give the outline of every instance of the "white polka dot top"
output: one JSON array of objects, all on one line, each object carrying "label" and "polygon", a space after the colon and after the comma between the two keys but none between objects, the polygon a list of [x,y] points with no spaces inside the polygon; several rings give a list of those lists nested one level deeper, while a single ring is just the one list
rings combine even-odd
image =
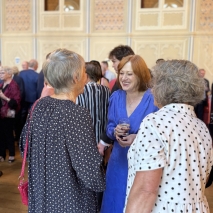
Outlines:
[{"label": "white polka dot top", "polygon": [[204,213],[209,212],[208,204],[205,195],[204,195],[206,180],[210,172],[212,164],[212,158],[211,154],[212,146],[212,140],[206,125],[196,117],[193,106],[182,104],[170,104],[160,109],[158,112],[149,114],[142,122],[136,138],[128,151],[128,177],[126,201],[135,178],[136,171],[155,170],[153,169],[163,168],[163,173],[161,182],[155,204],[152,210],[153,213],[175,212],[182,213],[186,212],[191,213]]}]

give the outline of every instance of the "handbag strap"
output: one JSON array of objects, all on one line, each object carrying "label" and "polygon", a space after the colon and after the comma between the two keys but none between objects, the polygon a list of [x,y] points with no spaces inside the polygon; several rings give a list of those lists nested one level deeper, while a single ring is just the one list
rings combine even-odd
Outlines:
[{"label": "handbag strap", "polygon": [[30,122],[32,118],[32,112],[33,112],[36,105],[39,100],[39,98],[33,105],[31,110],[28,124],[28,129],[27,133],[25,146],[24,153],[24,157],[22,162],[22,166],[21,173],[19,177],[19,179],[22,178],[24,178],[24,173],[25,169],[26,159],[28,148],[28,143],[29,139],[28,141],[29,134]]}]

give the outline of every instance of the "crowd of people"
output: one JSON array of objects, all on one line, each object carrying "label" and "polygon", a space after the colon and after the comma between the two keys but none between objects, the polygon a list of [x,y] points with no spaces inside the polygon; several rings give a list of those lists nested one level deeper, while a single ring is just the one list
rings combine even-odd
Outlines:
[{"label": "crowd of people", "polygon": [[[108,57],[111,61],[115,72],[109,70],[108,61],[104,60],[101,63],[95,60],[87,62],[78,54],[66,49],[57,49],[47,55],[40,73],[35,72],[38,66],[37,60],[23,63],[24,70],[19,73],[13,68],[1,66],[0,71],[0,78],[2,82],[0,86],[1,110],[0,127],[0,161],[4,161],[6,157],[6,149],[9,149],[9,163],[15,162],[14,135],[20,138],[19,145],[22,156],[25,148],[26,140],[28,140],[28,166],[29,194],[28,213],[42,212],[105,213],[190,212],[200,212],[209,213],[209,207],[205,195],[205,188],[209,179],[213,163],[212,148],[212,140],[208,127],[194,111],[204,102],[209,93],[204,76],[195,64],[186,60],[168,60],[160,59],[156,61],[156,65],[150,70],[142,57],[138,55],[127,45],[119,45],[110,52]],[[106,161],[106,151],[111,149],[110,157]],[[102,163],[107,161],[107,167]]]}]

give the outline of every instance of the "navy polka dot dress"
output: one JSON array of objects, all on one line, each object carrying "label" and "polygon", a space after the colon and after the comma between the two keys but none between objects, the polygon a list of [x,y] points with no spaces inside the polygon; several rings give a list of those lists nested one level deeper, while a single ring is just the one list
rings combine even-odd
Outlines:
[{"label": "navy polka dot dress", "polygon": [[[97,212],[96,192],[104,191],[105,187],[105,183],[103,171],[101,168],[102,157],[98,154],[91,118],[88,112],[81,107],[68,100],[59,100],[49,97],[45,97],[38,102],[33,112],[33,117],[30,122],[29,149],[28,148],[29,168],[28,174],[29,182],[29,213],[93,213]],[[22,152],[25,144],[28,120],[21,135],[21,146]]]},{"label": "navy polka dot dress", "polygon": [[205,124],[197,118],[194,112],[193,107],[185,104],[171,104],[161,108],[158,112],[148,115],[142,122],[136,138],[130,148],[128,154],[128,160],[129,168],[128,173],[127,196],[128,197],[131,188],[137,171],[145,171],[163,168],[163,173],[159,190],[152,212],[155,213],[168,213],[172,212],[185,213],[208,213],[209,211],[208,203],[204,194],[206,181],[211,169],[212,163],[212,158],[211,154],[212,148],[212,141],[208,130]]}]

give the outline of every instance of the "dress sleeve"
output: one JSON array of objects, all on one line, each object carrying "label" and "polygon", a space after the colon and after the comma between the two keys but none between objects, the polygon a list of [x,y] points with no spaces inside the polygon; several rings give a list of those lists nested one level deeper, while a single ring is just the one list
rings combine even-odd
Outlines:
[{"label": "dress sleeve", "polygon": [[164,148],[164,144],[161,142],[155,129],[149,125],[149,120],[148,122],[146,118],[141,124],[140,127],[139,131],[135,140],[133,144],[135,144],[129,148],[131,149],[135,148],[134,153],[135,153],[134,160],[134,166],[136,171],[141,171],[152,170],[164,167],[166,164],[166,157]]},{"label": "dress sleeve", "polygon": [[113,93],[111,97],[110,96],[108,111],[108,121],[106,131],[107,136],[112,140],[116,140],[115,136],[114,135],[114,130],[117,125],[116,120],[117,120],[115,111],[116,109],[116,97],[117,93]]},{"label": "dress sleeve", "polygon": [[[68,135],[67,144],[69,153],[71,160],[72,166],[76,173],[76,175],[85,186],[85,187],[98,192],[104,191],[105,187],[105,179],[102,164],[102,157],[99,153],[97,148],[97,144],[95,138],[95,136],[92,124],[92,120],[89,114],[86,110],[82,109],[76,113],[79,114],[78,120],[72,128],[71,131],[71,138]],[[70,144],[70,138],[72,141]]]}]

